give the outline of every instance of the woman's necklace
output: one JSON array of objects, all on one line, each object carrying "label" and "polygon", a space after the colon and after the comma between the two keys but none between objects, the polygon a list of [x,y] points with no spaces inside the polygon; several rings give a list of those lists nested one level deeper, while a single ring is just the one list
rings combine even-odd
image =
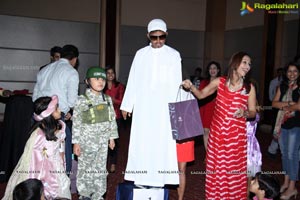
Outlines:
[{"label": "woman's necklace", "polygon": [[243,86],[243,82],[241,79],[238,84],[234,85],[232,83],[230,79],[229,78],[228,84],[228,88],[230,92],[235,92],[239,90]]}]

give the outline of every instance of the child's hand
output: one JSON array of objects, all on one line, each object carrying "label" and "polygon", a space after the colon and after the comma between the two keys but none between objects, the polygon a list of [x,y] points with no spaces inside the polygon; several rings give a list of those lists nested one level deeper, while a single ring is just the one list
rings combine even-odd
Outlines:
[{"label": "child's hand", "polygon": [[81,153],[80,145],[78,144],[74,144],[73,148],[73,152],[75,155],[79,157]]},{"label": "child's hand", "polygon": [[65,118],[64,118],[66,121],[71,119],[72,116],[70,112],[68,112],[65,116]]},{"label": "child's hand", "polygon": [[110,139],[109,142],[109,146],[112,151],[115,147],[115,143],[114,139]]},{"label": "child's hand", "polygon": [[131,113],[130,113],[126,111],[121,110],[122,114],[122,115],[125,121],[127,118],[127,114],[130,118],[131,117]]}]

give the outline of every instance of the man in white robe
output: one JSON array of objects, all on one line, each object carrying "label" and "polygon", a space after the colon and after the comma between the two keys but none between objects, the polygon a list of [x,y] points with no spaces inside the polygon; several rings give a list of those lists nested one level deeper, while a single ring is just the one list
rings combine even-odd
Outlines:
[{"label": "man in white robe", "polygon": [[133,112],[128,159],[125,175],[125,180],[134,181],[137,185],[160,186],[167,184],[179,184],[179,179],[176,148],[176,140],[173,140],[172,135],[168,107],[168,102],[175,102],[178,90],[182,80],[181,63],[181,58],[179,52],[165,44],[167,34],[167,28],[165,22],[160,19],[153,19],[148,25],[148,31],[147,38],[151,41],[150,45],[143,48],[137,51],[132,64],[124,97],[121,106],[122,114],[125,120]]}]

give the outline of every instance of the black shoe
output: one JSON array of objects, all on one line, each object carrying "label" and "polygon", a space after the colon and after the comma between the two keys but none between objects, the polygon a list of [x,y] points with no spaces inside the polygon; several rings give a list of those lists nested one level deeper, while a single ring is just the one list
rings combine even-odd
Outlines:
[{"label": "black shoe", "polygon": [[275,160],[277,156],[275,156],[277,155],[269,152],[267,152],[268,157],[271,159]]}]

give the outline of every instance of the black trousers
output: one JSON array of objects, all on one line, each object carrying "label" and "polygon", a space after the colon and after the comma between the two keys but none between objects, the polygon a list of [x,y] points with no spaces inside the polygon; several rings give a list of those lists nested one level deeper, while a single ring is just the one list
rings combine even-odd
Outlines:
[{"label": "black trousers", "polygon": [[[119,139],[115,139],[115,147],[112,151],[109,147],[108,150],[108,160],[110,164],[116,164],[117,162],[117,157],[119,145]],[[118,128],[118,133],[120,136],[120,130],[122,122],[122,119],[116,119],[117,124]]]}]

